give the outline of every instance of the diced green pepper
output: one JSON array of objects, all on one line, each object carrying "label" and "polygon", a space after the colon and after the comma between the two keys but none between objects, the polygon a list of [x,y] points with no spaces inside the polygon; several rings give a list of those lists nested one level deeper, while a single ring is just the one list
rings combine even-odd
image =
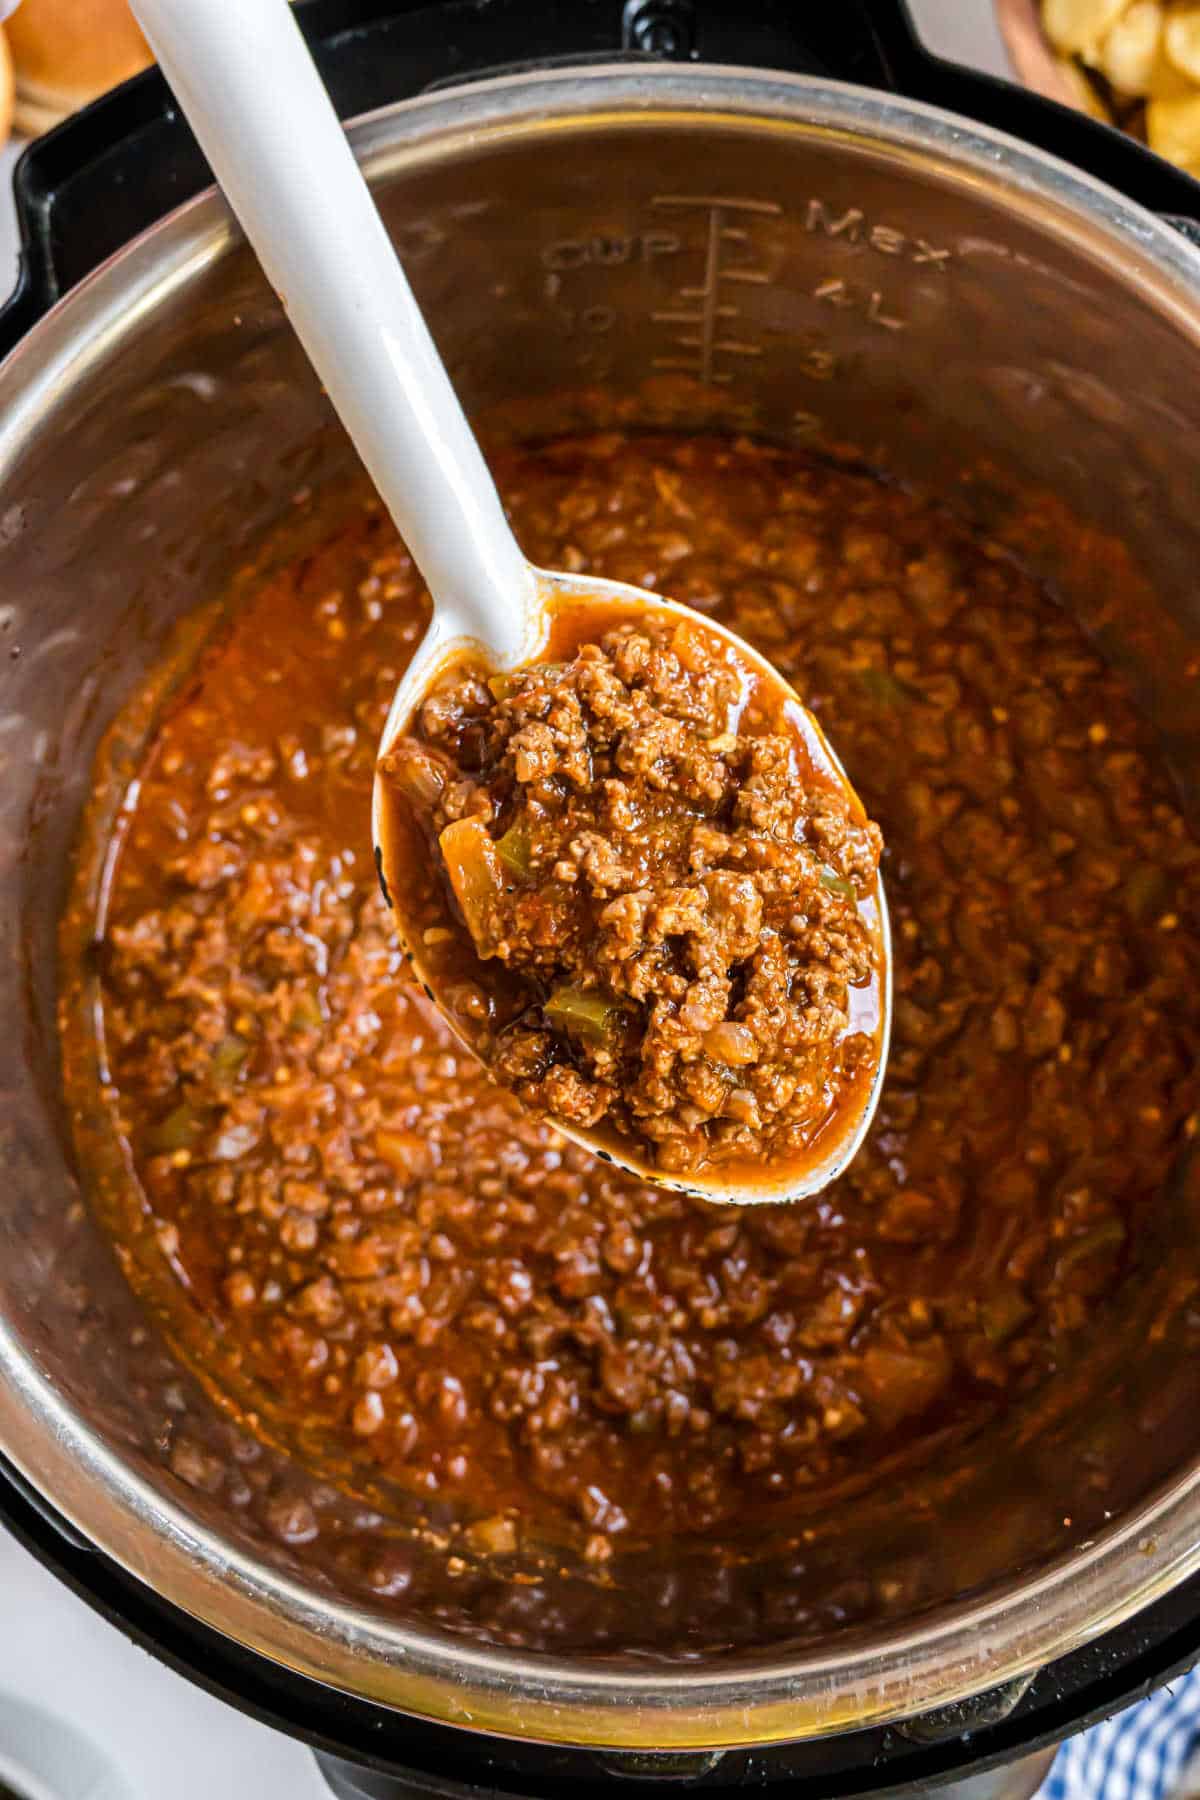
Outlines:
[{"label": "diced green pepper", "polygon": [[217,1047],[212,1058],[211,1069],[216,1080],[221,1083],[231,1081],[248,1055],[249,1045],[238,1035],[228,1035]]},{"label": "diced green pepper", "polygon": [[299,990],[293,997],[290,1007],[288,1020],[290,1029],[298,1032],[320,1029],[325,1021],[318,994],[314,987],[306,987]]},{"label": "diced green pepper", "polygon": [[1058,1261],[1058,1273],[1065,1273],[1096,1256],[1117,1250],[1124,1242],[1127,1234],[1123,1221],[1111,1217],[1086,1232],[1066,1247]]},{"label": "diced green pepper", "polygon": [[521,880],[528,879],[532,866],[532,849],[527,825],[523,820],[519,820],[495,842],[496,852],[510,874]]},{"label": "diced green pepper", "polygon": [[822,886],[831,891],[852,899],[856,896],[853,884],[849,879],[838,874],[830,868],[823,868],[819,878]]},{"label": "diced green pepper", "polygon": [[614,1036],[621,1010],[619,1006],[596,993],[564,984],[552,992],[543,1009],[545,1020],[552,1030],[570,1033],[597,1047],[605,1047]]},{"label": "diced green pepper", "polygon": [[888,670],[869,667],[858,671],[858,677],[870,697],[878,704],[890,706],[904,705],[920,697],[919,691]]},{"label": "diced green pepper", "polygon": [[147,1145],[152,1153],[163,1154],[192,1149],[199,1140],[202,1132],[202,1119],[196,1108],[189,1103],[184,1102],[172,1109],[147,1135]]},{"label": "diced green pepper", "polygon": [[1032,1316],[1034,1308],[1018,1289],[1007,1289],[984,1302],[980,1310],[980,1321],[985,1335],[991,1344],[1000,1345],[1011,1339]]}]

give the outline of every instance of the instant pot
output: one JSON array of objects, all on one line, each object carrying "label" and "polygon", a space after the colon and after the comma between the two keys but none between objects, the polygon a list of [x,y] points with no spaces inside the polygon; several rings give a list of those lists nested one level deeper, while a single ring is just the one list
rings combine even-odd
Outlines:
[{"label": "instant pot", "polygon": [[[56,1064],[55,934],[97,743],[118,709],[273,531],[353,471],[352,454],[156,71],[119,89],[27,151],[15,178],[24,257],[0,324],[0,870],[6,890],[0,949],[0,1515],[22,1541],[120,1628],[213,1693],[314,1746],[335,1793],[549,1796],[774,1790],[823,1796],[947,1790],[967,1796],[1029,1795],[1054,1741],[1156,1685],[1200,1655],[1199,1316],[1083,1396],[1004,1443],[949,1527],[972,1546],[970,1591],[934,1591],[902,1622],[789,1644],[779,1633],[688,1662],[583,1654],[568,1641],[539,1643],[479,1575],[431,1607],[415,1551],[405,1592],[374,1593],[360,1572],[395,1522],[238,1434],[136,1303],[90,1213],[71,1149]],[[719,425],[856,456],[940,493],[1002,538],[1008,517],[1042,518],[1030,554],[1121,665],[1161,731],[1186,796],[1200,764],[1197,448],[1200,441],[1200,186],[1106,127],[923,54],[899,5],[740,0],[450,0],[309,0],[301,21],[468,409],[482,420],[517,408],[531,433],[588,420]],[[1194,1232],[1200,1199],[1189,1159],[1175,1169],[1167,1212]],[[682,1617],[720,1620],[720,1593],[681,1598]],[[1119,1456],[1104,1449],[1116,1408],[1129,1423]],[[849,1535],[839,1547],[852,1576],[867,1559]],[[1018,1503],[1028,1529],[1016,1549],[1006,1524]]]}]

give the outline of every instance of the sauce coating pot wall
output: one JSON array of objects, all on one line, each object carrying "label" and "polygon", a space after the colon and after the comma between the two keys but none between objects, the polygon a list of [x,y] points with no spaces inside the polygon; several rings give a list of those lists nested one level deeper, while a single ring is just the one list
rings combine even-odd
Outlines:
[{"label": "sauce coating pot wall", "polygon": [[[363,1696],[472,1728],[564,1742],[679,1747],[791,1739],[914,1714],[1025,1673],[1132,1612],[1197,1566],[1192,1427],[1200,1383],[1188,1319],[1148,1350],[1145,1327],[1171,1278],[1175,1236],[1194,1234],[1195,1182],[1182,1160],[1127,1331],[1037,1413],[1014,1419],[957,1482],[919,1613],[909,1621],[790,1646],[776,1628],[722,1655],[669,1666],[573,1653],[600,1598],[567,1575],[537,1589],[541,1650],[476,1627],[493,1606],[486,1577],[439,1583],[437,1549],[417,1549],[408,1597],[372,1600],[336,1550],[384,1529],[363,1506],[314,1483],[279,1454],[261,1499],[239,1507],[171,1468],[179,1433],[227,1453],[230,1429],[139,1311],[86,1210],[71,1163],[55,1058],[55,930],[98,739],[119,708],[165,654],[180,659],[238,569],[313,530],[353,462],[286,324],[215,196],[190,204],[93,277],[33,333],[0,373],[1,864],[6,885],[1,976],[4,1200],[0,1215],[0,1449],[70,1520],[168,1599],[273,1659]],[[1167,227],[1043,157],[923,109],[811,82],[712,70],[512,78],[398,108],[360,125],[354,138],[464,401],[482,423],[501,412],[522,436],[602,422],[720,426],[853,454],[934,490],[1022,547],[1122,665],[1164,736],[1185,791],[1194,766],[1195,474],[1187,459],[1200,412],[1200,257]],[[912,1555],[924,1492],[897,1482],[790,1566],[760,1544],[719,1588],[679,1569],[678,1629],[718,1639],[783,1585],[833,1591],[835,1573],[880,1580]],[[334,1551],[304,1550],[314,1513]]]}]

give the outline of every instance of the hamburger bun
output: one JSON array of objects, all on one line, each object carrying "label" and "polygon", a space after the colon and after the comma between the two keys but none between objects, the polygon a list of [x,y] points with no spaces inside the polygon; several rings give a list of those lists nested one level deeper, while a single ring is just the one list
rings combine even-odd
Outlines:
[{"label": "hamburger bun", "polygon": [[16,90],[15,121],[18,130],[36,136],[113,86],[149,66],[153,58],[125,0],[23,0],[5,24],[15,75]]},{"label": "hamburger bun", "polygon": [[0,147],[6,142],[12,130],[14,106],[14,74],[11,56],[4,30],[0,26]]}]

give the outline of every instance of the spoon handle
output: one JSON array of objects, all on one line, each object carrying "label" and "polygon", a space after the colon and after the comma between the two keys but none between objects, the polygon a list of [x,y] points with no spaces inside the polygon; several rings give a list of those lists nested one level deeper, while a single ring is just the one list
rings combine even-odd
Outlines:
[{"label": "spoon handle", "polygon": [[519,659],[534,593],[534,577],[510,530],[492,478],[286,0],[133,0],[133,9],[181,107],[364,464],[430,588],[443,634],[478,637],[505,662]]}]

